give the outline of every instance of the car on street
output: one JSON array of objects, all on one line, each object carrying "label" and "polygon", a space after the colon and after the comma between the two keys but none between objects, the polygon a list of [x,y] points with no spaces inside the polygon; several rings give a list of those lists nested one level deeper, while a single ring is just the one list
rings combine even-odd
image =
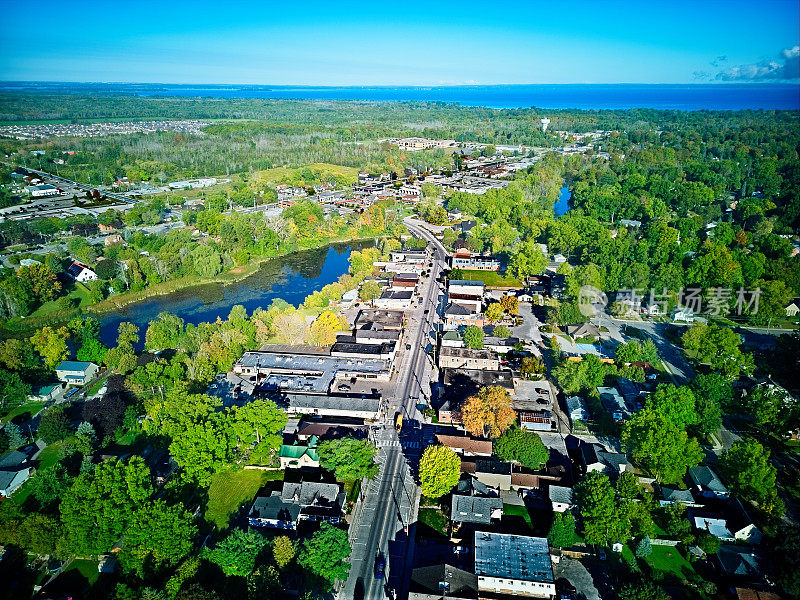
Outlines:
[{"label": "car on street", "polygon": [[376,558],[374,568],[374,573],[375,579],[382,580],[384,579],[386,562],[383,554],[379,552]]},{"label": "car on street", "polygon": [[456,555],[465,555],[469,553],[469,548],[460,545],[458,546],[453,547],[453,553]]}]

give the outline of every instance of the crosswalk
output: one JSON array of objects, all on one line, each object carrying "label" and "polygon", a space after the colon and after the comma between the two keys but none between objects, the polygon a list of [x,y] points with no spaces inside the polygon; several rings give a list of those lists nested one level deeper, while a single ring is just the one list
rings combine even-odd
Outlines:
[{"label": "crosswalk", "polygon": [[378,448],[395,447],[401,447],[405,449],[419,449],[421,445],[421,441],[414,441],[406,440],[400,441],[395,439],[393,440],[377,440],[376,444]]}]

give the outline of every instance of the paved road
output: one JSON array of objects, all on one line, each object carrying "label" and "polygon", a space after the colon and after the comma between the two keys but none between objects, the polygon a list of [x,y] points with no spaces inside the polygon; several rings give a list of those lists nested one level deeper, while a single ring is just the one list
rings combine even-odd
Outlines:
[{"label": "paved road", "polygon": [[[337,595],[343,599],[363,598],[372,600],[390,597],[405,597],[413,556],[412,544],[419,494],[415,476],[422,443],[421,430],[413,427],[422,420],[416,404],[427,400],[433,375],[433,364],[426,351],[430,344],[435,343],[435,331],[441,315],[440,288],[437,279],[444,265],[444,250],[427,232],[415,227],[413,221],[406,223],[414,234],[427,239],[433,244],[433,267],[421,291],[422,303],[407,312],[407,331],[404,343],[412,345],[410,350],[403,349],[398,359],[401,363],[396,377],[393,394],[388,397],[381,426],[373,432],[373,439],[378,447],[380,468],[378,476],[367,484],[359,514],[354,516],[353,552],[349,577]],[[374,565],[379,552],[387,558],[387,580],[375,580]],[[403,413],[405,425],[399,438],[392,424],[397,411]]]}]

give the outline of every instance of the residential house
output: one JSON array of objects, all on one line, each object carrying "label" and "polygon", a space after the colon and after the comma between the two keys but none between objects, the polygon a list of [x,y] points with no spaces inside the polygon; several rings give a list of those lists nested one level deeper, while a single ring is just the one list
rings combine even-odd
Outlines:
[{"label": "residential house", "polygon": [[662,486],[660,488],[662,497],[659,501],[660,506],[664,506],[679,503],[689,506],[695,506],[694,498],[690,490],[684,490]]},{"label": "residential house", "polygon": [[729,577],[741,581],[746,581],[754,583],[762,583],[764,580],[764,560],[761,554],[755,552],[751,547],[728,544],[722,544],[716,555],[717,560],[722,571]]},{"label": "residential house", "polygon": [[248,516],[248,522],[251,527],[264,528],[286,529],[294,530],[296,527],[301,508],[297,503],[284,501],[278,491],[269,496],[261,496],[256,498],[252,506]]},{"label": "residential house", "polygon": [[312,468],[319,467],[319,455],[316,449],[319,441],[317,437],[312,435],[305,444],[283,445],[280,447],[279,457],[281,465],[281,469],[296,468]]},{"label": "residential house", "polygon": [[67,384],[80,385],[84,385],[95,377],[99,369],[98,365],[90,362],[80,361],[62,361],[56,368],[56,377],[61,381]]},{"label": "residential house", "polygon": [[575,325],[567,325],[565,328],[565,333],[576,339],[587,338],[598,338],[600,334],[599,328],[594,324],[586,322]]},{"label": "residential house", "polygon": [[541,431],[549,431],[555,429],[556,425],[553,407],[555,392],[547,380],[532,381],[516,378],[514,382],[514,391],[512,395],[512,406],[519,416],[520,424],[523,429]]},{"label": "residential house", "polygon": [[754,545],[760,544],[763,538],[763,534],[750,517],[742,504],[737,500],[732,500],[720,505],[710,504],[701,507],[697,505],[689,509],[689,517],[695,528],[700,531],[707,531],[725,542],[742,542]]},{"label": "residential house", "polygon": [[701,465],[689,469],[688,474],[694,485],[696,493],[705,498],[714,499],[723,499],[728,498],[730,494],[728,489],[722,482],[716,473],[709,466]]},{"label": "residential house", "polygon": [[484,336],[483,343],[485,349],[493,350],[495,352],[502,355],[506,354],[512,350],[521,342],[520,338],[514,337],[501,338],[494,336]]},{"label": "residential house", "polygon": [[626,418],[629,414],[626,403],[621,395],[615,387],[597,387],[602,406],[607,410],[615,421],[620,421]]},{"label": "residential house", "polygon": [[464,342],[462,336],[460,332],[456,330],[451,331],[445,331],[441,338],[440,343],[442,348],[448,347],[449,348],[464,348]]},{"label": "residential house", "polygon": [[553,485],[548,486],[548,496],[554,512],[565,512],[571,510],[574,505],[572,488],[563,486]]},{"label": "residential house", "polygon": [[298,483],[284,482],[281,492],[273,491],[271,495],[256,498],[249,514],[249,526],[295,530],[300,521],[327,521],[336,525],[344,519],[343,509],[346,493],[340,492],[338,484],[310,482]]},{"label": "residential house", "polygon": [[358,289],[352,289],[347,291],[343,294],[339,304],[344,308],[348,308],[353,306],[359,299],[359,293]]},{"label": "residential house", "polygon": [[565,400],[569,417],[573,424],[577,421],[584,421],[588,420],[589,415],[586,403],[583,398],[576,396],[570,396]]},{"label": "residential house", "polygon": [[462,436],[438,434],[435,436],[438,443],[449,448],[461,456],[466,457],[490,457],[493,452],[492,442],[488,440],[481,440],[473,438],[469,436]]},{"label": "residential house", "polygon": [[462,472],[467,473],[473,476],[481,483],[490,488],[506,491],[511,490],[511,480],[512,464],[498,459],[488,458],[477,458],[473,461],[462,461]]},{"label": "residential house", "polygon": [[501,498],[496,497],[473,496],[453,494],[451,506],[451,521],[455,523],[471,523],[484,525],[488,525],[501,519],[503,510],[503,502]]},{"label": "residential house", "polygon": [[678,322],[685,322],[690,323],[694,322],[695,317],[693,312],[690,308],[684,307],[675,307],[672,312],[671,315],[672,320]]},{"label": "residential house", "polygon": [[0,458],[0,497],[8,497],[24,483],[27,481],[30,476],[35,470],[26,453],[18,450],[15,450],[4,453]]},{"label": "residential house", "polygon": [[446,368],[476,370],[491,370],[495,371],[499,370],[500,364],[499,358],[496,352],[486,349],[476,350],[468,348],[458,348],[444,347],[440,349],[439,358],[439,368]]},{"label": "residential house", "polygon": [[627,470],[632,470],[632,467],[628,461],[626,454],[607,451],[602,445],[581,441],[579,447],[583,466],[586,473],[597,471],[603,473],[614,475],[618,475]]},{"label": "residential house", "polygon": [[784,308],[786,316],[792,318],[797,317],[800,312],[800,298],[795,298]]},{"label": "residential house", "polygon": [[546,538],[524,536],[476,531],[474,541],[474,555],[475,573],[478,577],[478,588],[482,592],[528,597],[555,598],[556,590],[548,543]]},{"label": "residential house", "polygon": [[67,270],[67,274],[76,281],[83,283],[97,280],[98,278],[96,273],[91,269],[85,265],[74,261]]}]

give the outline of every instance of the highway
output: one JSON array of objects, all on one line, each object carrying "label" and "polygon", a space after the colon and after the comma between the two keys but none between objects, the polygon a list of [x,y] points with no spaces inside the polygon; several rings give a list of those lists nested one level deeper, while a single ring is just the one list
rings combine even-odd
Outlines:
[{"label": "highway", "polygon": [[[398,360],[400,364],[396,375],[392,394],[386,398],[381,426],[373,431],[372,437],[379,449],[380,470],[377,477],[364,485],[362,505],[354,514],[354,521],[351,525],[352,554],[350,574],[337,596],[343,599],[405,598],[413,557],[413,536],[420,491],[415,479],[418,460],[422,449],[421,431],[413,426],[422,422],[417,404],[426,400],[430,392],[434,364],[427,353],[427,348],[436,341],[435,333],[443,310],[443,296],[438,278],[446,264],[444,248],[426,231],[407,220],[406,224],[413,234],[428,240],[433,246],[432,261],[433,265],[420,293],[422,301],[406,312],[407,323],[404,344],[411,344],[410,350],[402,350]],[[375,562],[379,552],[387,559],[385,580],[375,578]],[[404,428],[399,437],[394,427],[394,417],[398,411],[404,415]]]}]

